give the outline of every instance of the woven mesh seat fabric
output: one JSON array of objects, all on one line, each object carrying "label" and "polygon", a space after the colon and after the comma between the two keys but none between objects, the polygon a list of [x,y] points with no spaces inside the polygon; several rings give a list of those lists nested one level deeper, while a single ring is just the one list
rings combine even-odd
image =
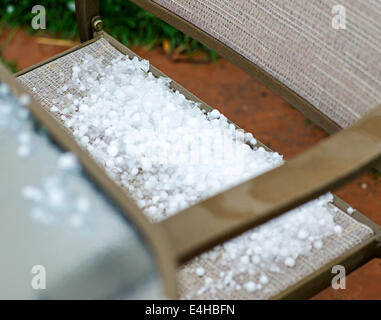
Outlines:
[{"label": "woven mesh seat fabric", "polygon": [[176,14],[226,45],[267,72],[310,103],[340,126],[345,128],[381,103],[381,2],[376,0],[347,0],[342,2],[346,10],[346,30],[335,30],[332,25],[332,20],[338,13],[332,13],[332,8],[339,3],[333,0],[312,1],[308,0],[295,0],[291,1],[279,0],[270,1],[264,0],[152,0],[156,3]]},{"label": "woven mesh seat fabric", "polygon": [[[272,297],[324,265],[372,236],[373,232],[370,228],[358,222],[342,211],[330,205],[330,212],[334,217],[335,221],[342,227],[343,231],[340,236],[331,236],[324,239],[323,249],[311,251],[308,255],[299,257],[294,268],[288,268],[279,264],[280,271],[272,272],[262,271],[270,278],[265,290],[260,290],[249,294],[244,290],[228,290],[216,287],[212,290],[204,290],[203,285],[204,279],[197,276],[194,269],[200,266],[204,268],[208,277],[217,279],[221,271],[226,270],[229,266],[223,265],[218,258],[224,248],[220,246],[213,249],[214,254],[203,255],[194,259],[187,264],[180,268],[179,275],[182,298],[215,298],[226,299],[230,298],[259,299]],[[65,98],[58,92],[64,82],[71,78],[73,65],[80,63],[87,54],[96,57],[102,57],[105,65],[109,64],[114,59],[122,54],[105,40],[101,38],[95,42],[18,77],[19,81],[30,90],[43,107],[48,111],[57,99]],[[247,275],[234,280],[242,286],[251,277]],[[55,118],[60,122],[59,113],[54,113]],[[80,95],[80,90],[71,94]]]},{"label": "woven mesh seat fabric", "polygon": [[[219,258],[223,253],[224,247],[220,246],[213,249],[211,254],[205,254],[195,259],[183,267],[180,272],[179,276],[181,287],[181,295],[186,299],[268,299],[279,294],[290,286],[296,283],[355,246],[370,237],[372,232],[369,228],[359,223],[342,211],[335,212],[334,205],[329,203],[331,213],[334,215],[334,221],[344,229],[340,236],[336,235],[324,238],[324,247],[318,250],[314,249],[309,253],[301,256],[297,259],[294,267],[290,268],[284,265],[282,261],[275,264],[279,269],[275,271],[271,271],[262,267],[258,268],[255,275],[243,274],[237,274],[233,279],[234,286],[225,286],[224,279],[230,270],[230,266],[224,260]],[[250,281],[260,285],[260,276],[266,275],[268,279],[268,283],[264,284],[262,289],[253,292],[249,292],[245,289],[245,285]],[[205,271],[205,277],[201,278],[195,272],[200,265]],[[205,282],[207,277],[212,279],[211,283],[206,285]],[[223,271],[225,275],[221,277]]]}]

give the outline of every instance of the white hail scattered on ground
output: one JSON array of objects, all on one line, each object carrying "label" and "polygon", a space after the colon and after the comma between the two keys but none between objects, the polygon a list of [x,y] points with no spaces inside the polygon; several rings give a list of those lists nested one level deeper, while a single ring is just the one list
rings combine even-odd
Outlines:
[{"label": "white hail scattered on ground", "polygon": [[[281,155],[255,146],[256,142],[252,135],[238,130],[217,110],[208,113],[199,109],[197,104],[188,100],[181,94],[170,89],[168,79],[154,77],[149,71],[149,62],[125,57],[116,59],[109,65],[105,66],[100,59],[87,56],[80,65],[74,65],[71,81],[63,85],[60,93],[65,98],[55,100],[51,109],[73,133],[76,139],[106,170],[115,181],[125,187],[151,220],[157,222],[201,200],[277,166],[283,162]],[[229,271],[221,273],[217,279],[211,279],[202,267],[196,268],[194,273],[199,277],[205,277],[205,284],[200,291],[228,288],[241,290],[236,281],[241,275],[256,275],[256,281],[249,281],[242,287],[249,292],[261,289],[269,282],[269,277],[261,271],[279,272],[279,263],[291,268],[295,266],[300,255],[323,248],[325,237],[341,232],[341,227],[335,224],[327,205],[333,199],[330,194],[309,203],[223,244],[223,254],[219,255],[215,249],[203,255],[209,259],[219,258],[219,263],[227,267]],[[250,142],[254,147],[250,147],[246,142]]]}]

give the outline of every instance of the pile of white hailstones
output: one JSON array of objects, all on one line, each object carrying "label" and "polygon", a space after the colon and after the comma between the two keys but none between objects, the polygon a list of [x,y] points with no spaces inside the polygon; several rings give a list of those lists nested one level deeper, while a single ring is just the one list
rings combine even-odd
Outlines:
[{"label": "pile of white hailstones", "polygon": [[[51,109],[74,135],[76,139],[106,170],[115,181],[125,187],[151,220],[157,222],[201,200],[280,165],[283,159],[280,155],[255,146],[257,142],[250,133],[245,133],[228,122],[227,118],[215,110],[209,113],[200,109],[197,103],[187,100],[182,94],[171,89],[167,78],[155,78],[149,71],[149,61],[120,57],[107,66],[99,59],[87,55],[82,63],[73,67],[71,81],[62,87],[60,94],[63,98],[56,99]],[[322,248],[326,237],[341,232],[341,227],[335,224],[332,211],[328,210],[328,203],[333,200],[331,195],[326,195],[246,233],[222,245],[224,253],[218,257],[218,263],[228,267],[229,272],[222,272],[217,280],[208,278],[203,289],[226,287],[238,290],[242,289],[235,281],[241,274],[257,275],[259,282],[248,281],[243,288],[250,292],[261,289],[268,281],[266,274],[258,274],[260,269],[278,273],[279,263],[292,268],[300,255]],[[194,272],[200,277],[208,277],[200,266]],[[204,255],[210,258],[217,254],[212,250]]]},{"label": "pile of white hailstones", "polygon": [[[281,164],[283,159],[276,153],[268,152],[261,147],[252,150],[246,142],[257,143],[252,135],[239,130],[216,110],[209,113],[202,111],[196,103],[188,100],[178,92],[173,92],[169,87],[169,80],[165,78],[156,78],[148,72],[149,66],[148,62],[125,58],[117,59],[105,67],[100,60],[88,57],[82,64],[73,67],[72,81],[62,88],[63,99],[58,104],[51,107],[51,111],[59,112],[62,121],[73,133],[78,142],[89,151],[92,156],[105,167],[108,173],[128,189],[138,204],[153,221],[158,221],[205,198]],[[83,98],[78,98],[78,90]]]},{"label": "pile of white hailstones", "polygon": [[[195,272],[200,278],[205,276],[204,283],[199,289],[197,294],[209,293],[212,298],[215,293],[222,290],[226,292],[243,289],[249,292],[253,292],[265,288],[270,282],[271,274],[285,272],[285,267],[292,268],[296,266],[298,257],[311,251],[321,249],[325,238],[334,234],[342,233],[342,227],[335,224],[334,219],[327,206],[333,199],[332,194],[327,194],[317,199],[291,211],[229,241],[197,258],[201,263],[204,259],[219,267],[221,271],[215,278],[209,277],[201,266]],[[242,289],[242,279],[247,279]]]}]

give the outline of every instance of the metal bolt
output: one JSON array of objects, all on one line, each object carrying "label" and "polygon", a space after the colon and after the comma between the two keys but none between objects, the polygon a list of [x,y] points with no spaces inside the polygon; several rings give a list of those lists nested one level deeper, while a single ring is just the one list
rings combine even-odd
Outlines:
[{"label": "metal bolt", "polygon": [[101,31],[103,28],[103,20],[102,22],[101,18],[97,17],[93,22],[93,29],[97,32]]}]

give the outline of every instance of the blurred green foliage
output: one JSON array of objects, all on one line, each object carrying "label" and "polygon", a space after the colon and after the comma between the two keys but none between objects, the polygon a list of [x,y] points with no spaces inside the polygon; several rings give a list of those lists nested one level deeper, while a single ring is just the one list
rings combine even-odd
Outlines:
[{"label": "blurred green foliage", "polygon": [[3,59],[1,55],[1,50],[0,53],[0,63],[4,66],[9,70],[9,72],[13,73],[16,72],[17,68],[16,70],[16,65],[14,61],[7,61]]},{"label": "blurred green foliage", "polygon": [[[140,45],[148,47],[154,47],[160,45],[165,41],[169,42],[171,50],[175,49],[179,52],[183,52],[190,56],[199,51],[207,52],[211,60],[215,61],[217,58],[216,54],[203,45],[167,24],[141,8],[126,0],[100,0],[101,13],[106,31],[127,45],[131,46]],[[40,0],[36,1],[24,0],[0,0],[0,22],[7,27],[12,27],[23,26],[30,32],[34,32],[31,26],[31,21],[34,16],[31,12],[32,7],[37,4],[45,6],[46,11],[46,23],[47,31],[51,34],[58,34],[62,37],[72,39],[77,37],[77,31],[74,0]]]}]

